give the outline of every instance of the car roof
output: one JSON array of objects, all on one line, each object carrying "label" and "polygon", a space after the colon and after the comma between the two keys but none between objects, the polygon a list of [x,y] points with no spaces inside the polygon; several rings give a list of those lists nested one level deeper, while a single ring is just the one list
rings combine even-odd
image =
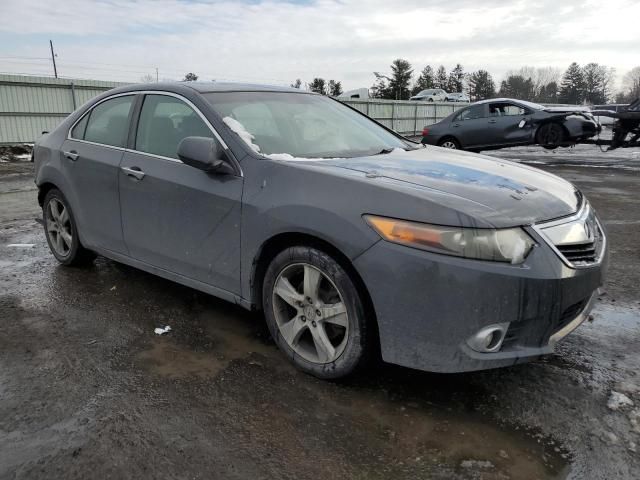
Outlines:
[{"label": "car roof", "polygon": [[185,81],[181,82],[169,82],[149,83],[133,84],[120,87],[110,92],[122,92],[148,90],[155,90],[175,92],[184,91],[185,88],[191,89],[201,93],[226,92],[281,92],[311,94],[315,93],[291,87],[287,87],[271,85],[213,81],[209,82],[197,81]]}]

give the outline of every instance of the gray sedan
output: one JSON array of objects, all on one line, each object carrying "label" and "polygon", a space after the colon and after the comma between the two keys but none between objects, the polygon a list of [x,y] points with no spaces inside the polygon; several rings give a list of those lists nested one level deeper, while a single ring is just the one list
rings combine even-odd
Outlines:
[{"label": "gray sedan", "polygon": [[414,144],[336,100],[294,89],[219,83],[183,83],[130,86],[112,90],[82,106],[34,146],[36,176],[47,241],[55,258],[64,265],[86,264],[99,254],[264,313],[274,340],[287,357],[302,370],[322,378],[337,378],[353,372],[379,353],[386,362],[432,371],[452,372],[512,365],[552,352],[556,343],[585,320],[602,279],[608,254],[604,230],[588,200],[569,182],[535,169],[483,156]]}]

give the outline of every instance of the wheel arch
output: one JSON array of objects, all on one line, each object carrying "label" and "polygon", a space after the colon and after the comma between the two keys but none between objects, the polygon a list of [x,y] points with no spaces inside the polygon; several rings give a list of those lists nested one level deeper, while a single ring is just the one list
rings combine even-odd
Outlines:
[{"label": "wheel arch", "polygon": [[40,207],[43,207],[44,200],[48,192],[53,189],[57,189],[61,191],[59,187],[55,184],[51,182],[47,181],[38,186],[38,192],[37,197]]},{"label": "wheel arch", "polygon": [[458,145],[459,149],[464,149],[464,145],[462,143],[455,135],[447,133],[443,135],[438,139],[437,146],[441,146],[446,140],[452,140]]},{"label": "wheel arch", "polygon": [[254,259],[251,271],[250,293],[251,297],[250,301],[252,309],[262,311],[262,291],[265,275],[268,267],[273,258],[287,248],[294,246],[307,246],[317,248],[332,256],[347,273],[354,283],[361,297],[367,317],[372,319],[371,324],[374,330],[375,341],[379,349],[379,336],[377,319],[370,294],[362,278],[349,258],[330,242],[310,234],[297,232],[286,232],[274,235],[263,243]]}]

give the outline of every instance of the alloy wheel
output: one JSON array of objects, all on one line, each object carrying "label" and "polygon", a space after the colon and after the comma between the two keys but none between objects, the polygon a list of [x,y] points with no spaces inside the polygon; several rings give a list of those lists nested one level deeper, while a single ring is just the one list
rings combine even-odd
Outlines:
[{"label": "alloy wheel", "polygon": [[456,149],[457,147],[455,143],[455,142],[448,140],[444,142],[440,145],[440,146],[444,148],[452,149]]},{"label": "alloy wheel", "polygon": [[72,245],[73,234],[68,210],[62,202],[56,198],[51,198],[45,210],[46,214],[45,216],[46,228],[51,241],[51,246],[60,257],[65,257],[69,255]]},{"label": "alloy wheel", "polygon": [[317,267],[304,263],[297,263],[285,267],[278,276],[273,288],[273,305],[275,317],[280,334],[294,352],[309,362],[323,364],[335,361],[343,352],[347,343],[349,332],[349,318],[342,295],[334,283]]}]

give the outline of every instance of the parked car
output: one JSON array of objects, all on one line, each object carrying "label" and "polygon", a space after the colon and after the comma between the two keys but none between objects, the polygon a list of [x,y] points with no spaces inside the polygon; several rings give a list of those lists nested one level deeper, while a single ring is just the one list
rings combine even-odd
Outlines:
[{"label": "parked car", "polygon": [[470,98],[465,93],[459,92],[457,93],[447,93],[445,100],[449,102],[470,102]]},{"label": "parked car", "polygon": [[263,313],[276,344],[299,369],[322,378],[336,378],[352,373],[378,351],[387,362],[431,371],[454,372],[512,365],[552,352],[556,343],[586,319],[608,262],[605,232],[588,200],[570,182],[533,168],[484,156],[427,147],[409,141],[337,100],[295,89],[237,84],[187,82],[128,86],[110,90],[80,108],[34,145],[36,179],[46,238],[53,256],[65,266],[90,262],[98,254]]},{"label": "parked car", "polygon": [[420,91],[417,95],[410,97],[410,100],[415,100],[433,102],[441,102],[446,101],[447,95],[448,95],[446,91],[442,89],[428,89]]},{"label": "parked car", "polygon": [[566,107],[556,107],[548,108],[534,103],[512,99],[500,98],[477,102],[453,113],[439,122],[424,128],[422,134],[422,143],[454,149],[487,150],[523,145],[538,144],[549,149],[572,145],[581,140],[595,136],[602,129],[589,111]]}]

